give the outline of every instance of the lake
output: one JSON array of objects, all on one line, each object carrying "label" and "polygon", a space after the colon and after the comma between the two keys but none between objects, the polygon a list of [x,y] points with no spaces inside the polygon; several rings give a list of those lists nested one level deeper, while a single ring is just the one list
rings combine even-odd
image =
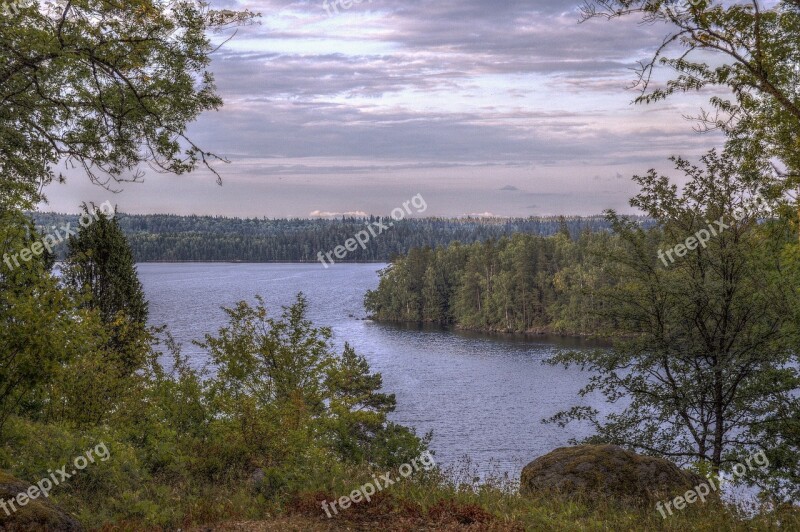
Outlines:
[{"label": "lake", "polygon": [[[377,287],[380,264],[338,264],[326,270],[319,264],[262,264],[195,263],[189,264],[143,264],[137,265],[149,304],[152,325],[166,324],[196,368],[205,365],[208,355],[190,342],[216,330],[226,322],[220,306],[231,306],[241,300],[254,301],[256,293],[264,297],[273,316],[279,314],[281,306],[292,304],[298,291],[307,295],[310,309],[309,316],[317,326],[331,326],[338,347],[348,342],[370,362],[373,371],[382,373],[385,391],[396,395],[398,406],[391,420],[415,428],[420,435],[433,430],[432,448],[440,465],[455,465],[462,457],[469,457],[482,475],[494,470],[517,478],[524,464],[576,438],[587,436],[586,427],[571,425],[565,429],[540,423],[542,419],[570,406],[597,403],[597,398],[580,398],[577,393],[588,379],[580,370],[542,365],[543,360],[562,349],[587,349],[595,346],[578,339],[477,334],[430,327],[388,325],[367,321],[362,299],[367,290]],[[592,405],[605,412],[604,403]]]}]

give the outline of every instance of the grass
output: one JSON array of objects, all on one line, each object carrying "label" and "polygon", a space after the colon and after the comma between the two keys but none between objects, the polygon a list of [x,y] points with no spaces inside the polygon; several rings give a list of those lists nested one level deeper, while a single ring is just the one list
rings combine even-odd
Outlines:
[{"label": "grass", "polygon": [[582,503],[551,496],[528,498],[493,487],[484,487],[476,491],[447,489],[440,486],[424,486],[424,482],[397,489],[381,499],[352,508],[331,519],[326,518],[319,507],[320,494],[307,494],[304,503],[287,507],[287,514],[316,524],[314,530],[446,530],[551,531],[555,530],[588,531],[745,531],[800,530],[800,512],[789,508],[747,517],[738,509],[719,503],[696,504],[665,519],[653,509],[634,509],[622,507],[613,501]]},{"label": "grass", "polygon": [[800,512],[796,506],[752,514],[718,502],[692,505],[664,519],[654,508],[630,508],[610,499],[595,501],[567,500],[554,495],[532,497],[519,495],[517,480],[495,472],[478,481],[474,466],[467,461],[452,469],[419,471],[374,496],[372,501],[359,503],[329,519],[322,509],[321,502],[335,500],[372,480],[374,471],[361,467],[333,471],[320,468],[310,484],[282,486],[279,490],[267,489],[246,476],[209,481],[178,468],[155,472],[137,450],[101,429],[75,433],[65,428],[16,420],[13,425],[15,435],[0,447],[0,471],[0,483],[14,485],[14,478],[34,483],[50,468],[64,464],[101,440],[108,443],[112,460],[97,463],[52,491],[50,501],[74,515],[91,530],[111,531],[182,530],[302,531],[383,530],[587,531],[771,531],[800,530]]}]

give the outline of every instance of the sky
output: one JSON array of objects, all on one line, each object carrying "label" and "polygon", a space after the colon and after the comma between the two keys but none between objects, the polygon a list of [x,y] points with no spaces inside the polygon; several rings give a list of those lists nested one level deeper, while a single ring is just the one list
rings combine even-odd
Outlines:
[{"label": "sky", "polygon": [[[231,163],[216,166],[224,181],[221,187],[205,169],[187,176],[170,176],[148,171],[143,183],[124,184],[116,194],[90,184],[85,176],[69,172],[67,185],[53,184],[45,191],[50,202],[41,209],[75,213],[82,201],[113,201],[122,212],[215,215],[267,218],[333,216],[349,213],[385,215],[417,194],[424,196],[427,216],[489,216],[594,215],[610,208],[629,213],[628,200],[637,190],[630,177],[653,168],[673,176],[670,155],[696,157],[722,141],[717,137],[695,132],[685,116],[699,113],[709,94],[685,95],[658,104],[633,105],[638,92],[630,88],[638,61],[647,60],[670,30],[665,24],[648,25],[634,19],[580,21],[580,0],[471,0],[253,1],[211,0],[214,8],[245,8],[261,13],[259,23],[229,34],[212,37],[222,47],[214,53],[211,68],[225,105],[221,110],[204,114],[189,129],[189,136],[204,149],[226,157]],[[658,72],[661,80],[671,72]]]}]

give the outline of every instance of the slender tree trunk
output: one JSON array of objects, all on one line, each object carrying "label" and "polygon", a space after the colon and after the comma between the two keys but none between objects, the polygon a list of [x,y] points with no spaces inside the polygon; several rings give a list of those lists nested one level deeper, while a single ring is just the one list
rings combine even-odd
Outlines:
[{"label": "slender tree trunk", "polygon": [[712,463],[712,469],[714,474],[719,475],[722,458],[724,429],[723,396],[723,388],[722,373],[719,367],[719,357],[714,357],[715,366],[714,367],[714,403],[715,415],[714,413],[715,424]]}]

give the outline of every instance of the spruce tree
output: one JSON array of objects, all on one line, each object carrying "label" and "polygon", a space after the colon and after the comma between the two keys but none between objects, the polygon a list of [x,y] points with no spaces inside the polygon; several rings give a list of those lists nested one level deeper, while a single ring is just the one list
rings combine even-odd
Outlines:
[{"label": "spruce tree", "polygon": [[111,347],[120,354],[123,370],[131,371],[138,367],[136,353],[142,351],[136,348],[143,336],[148,318],[148,306],[137,272],[131,248],[115,217],[110,216],[96,208],[84,205],[79,229],[76,236],[70,236],[64,270],[64,283],[84,295],[84,306],[98,312],[101,319],[111,330]]}]

